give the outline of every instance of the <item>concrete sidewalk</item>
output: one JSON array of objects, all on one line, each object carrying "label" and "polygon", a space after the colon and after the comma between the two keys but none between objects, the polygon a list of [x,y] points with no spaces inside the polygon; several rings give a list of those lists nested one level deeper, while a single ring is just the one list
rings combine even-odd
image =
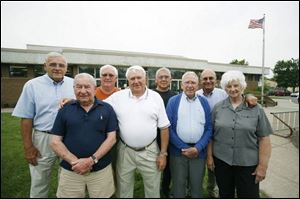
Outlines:
[{"label": "concrete sidewalk", "polygon": [[[266,179],[260,183],[260,189],[268,195],[268,197],[275,198],[299,198],[299,150],[292,142],[291,138],[283,138],[275,135],[271,135],[272,151],[268,169]],[[290,111],[290,109],[297,110],[299,111],[299,104],[290,104],[288,108],[286,105],[282,106],[282,100],[277,100],[278,104],[276,107],[272,107],[264,108],[268,118],[272,118],[270,112],[283,111]],[[299,130],[295,133],[299,134]]]}]

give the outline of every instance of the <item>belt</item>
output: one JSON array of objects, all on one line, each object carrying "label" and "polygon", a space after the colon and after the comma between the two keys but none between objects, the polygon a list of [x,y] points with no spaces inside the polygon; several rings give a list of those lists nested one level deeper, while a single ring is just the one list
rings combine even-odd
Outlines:
[{"label": "belt", "polygon": [[197,144],[194,143],[185,143],[191,147],[193,147]]},{"label": "belt", "polygon": [[48,134],[53,134],[49,131],[44,131],[36,130],[36,131]]},{"label": "belt", "polygon": [[134,147],[130,146],[127,144],[120,138],[121,142],[127,147],[128,147],[133,150],[136,151],[143,151],[144,150],[152,144],[156,139],[156,138],[149,144],[147,146],[143,147]]}]

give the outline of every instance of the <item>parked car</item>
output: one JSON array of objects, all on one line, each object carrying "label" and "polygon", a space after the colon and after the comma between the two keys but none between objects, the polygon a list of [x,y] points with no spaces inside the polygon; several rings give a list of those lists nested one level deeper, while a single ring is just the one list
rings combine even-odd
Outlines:
[{"label": "parked car", "polygon": [[274,91],[274,95],[277,96],[290,96],[291,92],[285,89],[275,89]]},{"label": "parked car", "polygon": [[299,96],[299,92],[294,92],[296,93],[291,93],[290,96],[293,97],[298,97]]}]

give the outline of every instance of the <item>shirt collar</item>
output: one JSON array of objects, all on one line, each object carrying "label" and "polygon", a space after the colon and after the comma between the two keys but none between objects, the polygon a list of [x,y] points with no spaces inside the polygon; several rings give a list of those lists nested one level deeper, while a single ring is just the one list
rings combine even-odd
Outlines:
[{"label": "shirt collar", "polygon": [[197,95],[195,93],[195,95],[191,100],[183,91],[183,96],[187,101],[192,102],[190,101],[195,101],[197,99]]},{"label": "shirt collar", "polygon": [[57,82],[50,78],[48,74],[45,74],[44,76],[48,82],[50,82],[54,85],[62,85],[64,82],[64,77],[62,81],[58,82]]},{"label": "shirt collar", "polygon": [[138,98],[132,94],[132,92],[129,88],[129,97],[132,98],[141,99],[139,100],[143,99],[147,99],[148,95],[148,91],[149,92],[147,87],[145,87],[145,91],[142,96],[138,97]]}]

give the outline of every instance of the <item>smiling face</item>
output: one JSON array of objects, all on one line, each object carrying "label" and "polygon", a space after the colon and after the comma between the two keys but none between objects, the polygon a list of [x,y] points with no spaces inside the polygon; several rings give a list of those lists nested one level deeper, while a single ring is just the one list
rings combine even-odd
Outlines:
[{"label": "smiling face", "polygon": [[212,92],[215,87],[216,83],[216,76],[215,72],[214,72],[211,70],[204,70],[201,74],[200,79],[200,83],[205,94],[208,94]]},{"label": "smiling face", "polygon": [[100,76],[101,86],[106,88],[113,89],[115,87],[117,80],[117,75],[116,75],[114,70],[112,68],[106,67],[108,68],[104,68],[101,72]]},{"label": "smiling face", "polygon": [[181,87],[184,93],[191,99],[196,96],[195,95],[195,94],[198,89],[198,77],[196,75],[192,74],[186,74],[188,75],[184,75],[183,79],[182,77],[182,82]]},{"label": "smiling face", "polygon": [[132,70],[128,75],[128,80],[129,88],[130,88],[133,95],[136,96],[141,96],[145,92],[146,84],[146,78],[144,74],[141,71],[137,70]]},{"label": "smiling face", "polygon": [[242,92],[243,92],[240,82],[236,80],[233,80],[229,82],[228,83],[225,88],[225,90],[231,99],[232,98],[237,98],[242,96]]},{"label": "smiling face", "polygon": [[87,77],[82,76],[82,77],[75,79],[74,86],[74,91],[76,98],[79,102],[81,105],[85,105],[85,106],[93,104],[94,102],[95,91],[96,87],[91,80]]},{"label": "smiling face", "polygon": [[67,69],[67,63],[64,57],[62,56],[53,56],[49,57],[44,65],[44,70],[46,71],[50,78],[57,82],[63,80],[65,73],[66,75]]},{"label": "smiling face", "polygon": [[160,70],[156,76],[155,83],[156,81],[157,88],[158,90],[165,91],[169,90],[171,81],[172,79],[171,80],[171,75],[168,71],[164,70]]}]

